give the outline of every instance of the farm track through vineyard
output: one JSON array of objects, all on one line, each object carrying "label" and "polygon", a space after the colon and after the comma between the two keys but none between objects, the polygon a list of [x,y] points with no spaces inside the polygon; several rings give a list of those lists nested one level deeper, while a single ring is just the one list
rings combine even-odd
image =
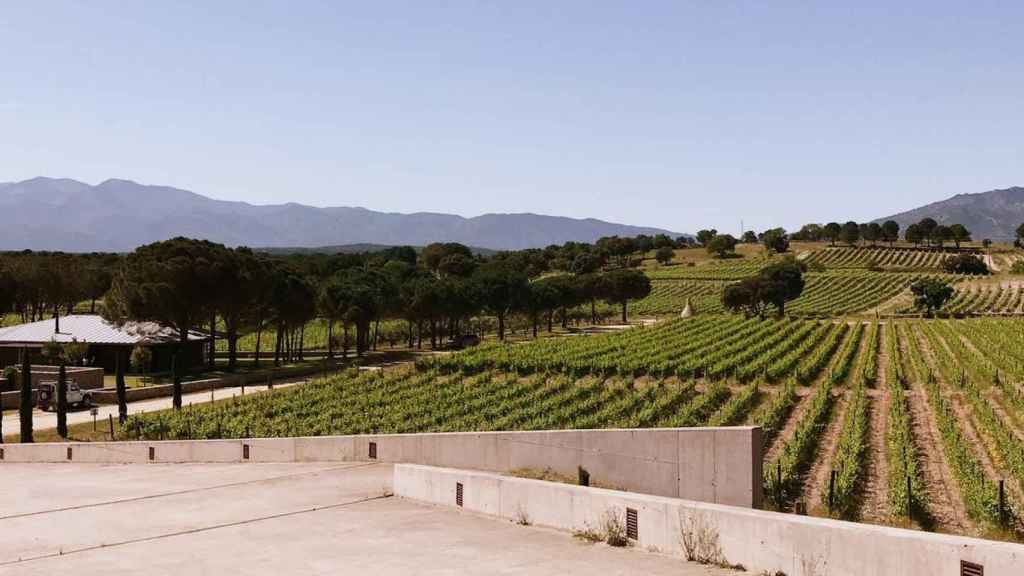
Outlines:
[{"label": "farm track through vineyard", "polygon": [[[506,344],[486,344],[470,350],[421,360],[416,366],[372,373],[350,372],[301,387],[183,411],[135,416],[126,427],[126,438],[214,438],[404,432],[722,425],[761,425],[765,438],[764,489],[770,506],[792,511],[795,502],[805,502],[810,513],[957,533],[1009,537],[1019,530],[1016,508],[1024,499],[1024,391],[1024,350],[1016,340],[1024,322],[1010,319],[847,321],[842,320],[750,319],[728,315],[702,314],[620,332]],[[996,487],[1005,477],[1010,506],[1000,516]]]}]

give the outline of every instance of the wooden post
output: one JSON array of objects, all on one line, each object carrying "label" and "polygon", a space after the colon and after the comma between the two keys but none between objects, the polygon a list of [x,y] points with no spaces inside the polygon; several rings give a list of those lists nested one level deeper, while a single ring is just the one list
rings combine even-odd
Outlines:
[{"label": "wooden post", "polygon": [[1006,524],[1005,494],[1005,481],[1001,478],[998,485],[999,499],[999,514],[1000,524],[1005,527]]},{"label": "wooden post", "polygon": [[110,438],[112,442],[114,439],[114,430],[113,417],[112,413],[108,414],[109,432]]},{"label": "wooden post", "polygon": [[830,472],[829,489],[828,502],[829,512],[833,511],[834,503],[834,492],[836,477],[836,470],[832,469]]},{"label": "wooden post", "polygon": [[909,474],[906,479],[907,499],[907,514],[909,520],[913,521],[913,505],[912,484],[912,480]]}]

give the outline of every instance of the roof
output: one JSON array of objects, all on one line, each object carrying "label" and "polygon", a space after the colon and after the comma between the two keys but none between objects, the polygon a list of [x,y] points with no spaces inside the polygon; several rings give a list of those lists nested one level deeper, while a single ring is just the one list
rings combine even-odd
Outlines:
[{"label": "roof", "polygon": [[[130,322],[120,327],[96,315],[69,315],[59,317],[60,333],[55,332],[56,324],[53,318],[0,329],[0,346],[9,346],[13,344],[43,344],[51,341],[68,342],[75,340],[92,344],[126,345],[170,343],[179,341],[177,331],[154,322]],[[206,340],[208,336],[199,332],[191,332],[188,339],[192,341]]]}]

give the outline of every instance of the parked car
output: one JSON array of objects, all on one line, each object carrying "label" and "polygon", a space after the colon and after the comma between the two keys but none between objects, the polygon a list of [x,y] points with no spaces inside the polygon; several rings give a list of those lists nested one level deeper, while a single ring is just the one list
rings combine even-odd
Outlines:
[{"label": "parked car", "polygon": [[[51,381],[40,383],[37,392],[37,407],[44,411],[56,410],[57,404],[57,382]],[[81,390],[75,381],[69,380],[66,385],[67,387],[67,405],[70,407],[77,407],[90,408],[93,404],[92,393]]]},{"label": "parked car", "polygon": [[460,350],[462,349],[476,346],[480,344],[480,338],[476,335],[470,334],[448,339],[448,348],[456,350]]}]

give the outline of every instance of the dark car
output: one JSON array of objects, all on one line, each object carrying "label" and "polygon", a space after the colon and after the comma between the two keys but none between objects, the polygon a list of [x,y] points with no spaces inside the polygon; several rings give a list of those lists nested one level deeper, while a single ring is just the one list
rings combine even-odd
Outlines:
[{"label": "dark car", "polygon": [[460,350],[462,349],[476,346],[480,344],[480,339],[477,335],[471,334],[463,335],[448,339],[448,348],[456,350]]}]

